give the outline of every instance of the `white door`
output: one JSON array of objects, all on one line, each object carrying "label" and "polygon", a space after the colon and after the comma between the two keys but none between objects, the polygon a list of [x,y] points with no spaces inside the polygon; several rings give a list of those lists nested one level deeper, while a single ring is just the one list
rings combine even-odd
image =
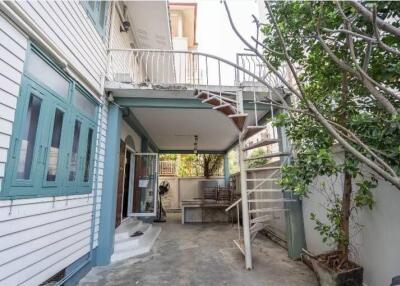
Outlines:
[{"label": "white door", "polygon": [[139,217],[152,216],[156,216],[157,211],[158,189],[158,153],[135,153],[131,155],[131,177],[129,189],[129,197],[128,216],[135,216]]}]

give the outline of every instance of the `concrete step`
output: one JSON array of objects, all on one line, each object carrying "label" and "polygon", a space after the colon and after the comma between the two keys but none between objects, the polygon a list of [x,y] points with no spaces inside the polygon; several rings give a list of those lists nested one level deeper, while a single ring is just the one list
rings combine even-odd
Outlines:
[{"label": "concrete step", "polygon": [[246,181],[251,182],[277,182],[281,179],[277,178],[248,178],[250,179],[246,179]]},{"label": "concrete step", "polygon": [[267,214],[269,215],[265,215],[251,219],[250,222],[251,223],[255,223],[253,224],[257,223],[266,222],[271,220],[275,218],[273,217],[275,216]]},{"label": "concrete step", "polygon": [[281,140],[278,139],[269,138],[265,139],[255,142],[241,149],[244,151],[245,151],[261,147],[266,146],[277,143]]},{"label": "concrete step", "polygon": [[279,165],[277,166],[271,166],[265,167],[253,168],[249,168],[245,170],[248,172],[265,171],[273,170],[277,170],[283,168]]},{"label": "concrete step", "polygon": [[259,156],[255,157],[253,157],[245,158],[245,161],[248,161],[261,159],[265,159],[277,157],[289,156],[291,154],[288,152],[276,152],[278,153],[273,153]]},{"label": "concrete step", "polygon": [[288,211],[288,209],[274,208],[263,208],[261,209],[257,209],[249,210],[250,215],[251,214],[254,213],[268,213],[281,212]]},{"label": "concrete step", "polygon": [[232,119],[232,120],[241,132],[245,124],[246,118],[247,120],[248,114],[246,113],[241,113],[243,114],[238,113],[236,114],[232,114],[227,116]]},{"label": "concrete step", "polygon": [[241,135],[241,140],[245,140],[259,132],[266,129],[266,127],[264,126],[247,126],[244,130]]},{"label": "concrete step", "polygon": [[282,193],[282,190],[280,189],[249,189],[247,190],[248,194],[253,193]]},{"label": "concrete step", "polygon": [[250,227],[250,233],[252,234],[257,232],[263,229],[267,226],[266,222],[265,221],[263,222],[257,222]]},{"label": "concrete step", "polygon": [[138,256],[144,255],[150,252],[161,231],[161,227],[151,225],[141,236],[133,237],[128,240],[120,241],[114,244],[114,252],[111,258],[112,263],[126,259]]},{"label": "concrete step", "polygon": [[224,114],[229,116],[230,115],[236,114],[236,109],[229,103],[224,103],[213,107],[214,110],[217,110],[223,113]]},{"label": "concrete step", "polygon": [[296,202],[296,200],[292,199],[249,199],[248,202],[251,203],[269,203],[286,202]]}]

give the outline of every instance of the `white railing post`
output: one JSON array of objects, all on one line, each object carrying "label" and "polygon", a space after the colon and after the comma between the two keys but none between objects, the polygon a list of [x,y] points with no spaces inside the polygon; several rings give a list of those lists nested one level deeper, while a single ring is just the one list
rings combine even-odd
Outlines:
[{"label": "white railing post", "polygon": [[243,150],[244,144],[243,140],[239,136],[239,152],[240,174],[241,195],[242,201],[242,222],[244,246],[245,261],[246,269],[250,270],[252,267],[251,240],[250,233],[250,227],[249,210],[247,190],[247,175],[245,165],[244,156],[244,152]]}]

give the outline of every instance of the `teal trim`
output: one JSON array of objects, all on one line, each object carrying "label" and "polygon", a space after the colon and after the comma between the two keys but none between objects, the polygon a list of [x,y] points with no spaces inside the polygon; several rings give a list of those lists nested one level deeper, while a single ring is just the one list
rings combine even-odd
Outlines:
[{"label": "teal trim", "polygon": [[[141,108],[160,108],[183,109],[210,109],[213,105],[206,104],[201,102],[201,100],[194,98],[171,98],[149,97],[116,97],[115,102],[119,105],[124,107]],[[244,106],[245,110],[254,110],[254,105],[249,101],[245,101]],[[266,105],[256,107],[259,110],[267,110],[269,109]]]},{"label": "teal trim", "polygon": [[[30,42],[26,63],[29,64],[29,55],[34,53],[43,59],[53,69],[69,82],[68,96],[61,96],[43,83],[45,79],[40,79],[40,75],[27,74],[25,64],[21,84],[20,93],[17,101],[17,105],[8,155],[2,190],[0,194],[0,199],[13,199],[80,194],[90,193],[93,179],[94,156],[96,144],[95,139],[97,135],[98,105],[90,94],[65,73],[58,68],[56,64],[35,45]],[[30,133],[30,137],[35,139],[34,144],[28,154],[33,154],[30,167],[30,177],[21,179],[17,176],[18,172],[19,156],[25,153],[20,151],[26,136],[26,124],[31,121],[28,112],[29,100],[33,96],[40,101],[40,109],[37,124],[32,130],[36,130],[35,137]],[[82,122],[77,159],[75,163],[77,170],[77,178],[72,183],[68,181],[68,174],[69,156],[72,145],[73,123],[77,117]],[[83,114],[72,102],[75,95],[75,86],[95,106],[97,115],[93,118]],[[55,116],[57,110],[62,113],[61,129],[59,137],[59,147],[56,151],[52,142]],[[85,162],[88,145],[91,149],[87,180],[84,180]],[[55,178],[47,177],[50,163],[56,164]],[[92,129],[92,141],[88,142],[88,130]]]},{"label": "teal trim", "polygon": [[[192,150],[178,150],[174,149],[176,150],[159,150],[158,153],[163,154],[194,154],[194,151]],[[227,152],[223,151],[217,150],[198,150],[197,153],[200,154],[219,154],[223,155]]]},{"label": "teal trim", "polygon": [[[123,118],[126,123],[134,130],[135,130],[142,139],[142,148],[141,152],[146,152],[143,149],[143,144],[144,138],[147,142],[145,143],[148,144],[150,148],[156,152],[157,153],[159,149],[158,147],[152,139],[151,137],[145,129],[140,122],[129,109],[125,108],[123,114]],[[146,149],[147,151],[147,147],[144,147]]]},{"label": "teal trim", "polygon": [[142,137],[141,140],[141,152],[144,153],[148,152],[148,138],[144,137]]},{"label": "teal trim", "polygon": [[302,249],[307,249],[306,245],[304,225],[303,215],[302,208],[302,202],[298,196],[285,192],[284,194],[284,198],[291,199],[298,199],[294,202],[284,202],[284,208],[288,210],[285,214],[286,228],[287,238],[288,254],[289,258],[296,259],[301,259]]},{"label": "teal trim", "polygon": [[119,160],[120,144],[120,137],[122,118],[122,113],[117,105],[111,104],[108,110],[108,119],[105,156],[104,174],[106,174],[104,177],[101,204],[100,224],[99,229],[99,241],[96,260],[96,265],[106,265],[110,263],[110,259],[113,252],[113,248],[115,227],[116,203],[116,192],[118,181]]},{"label": "teal trim", "polygon": [[229,158],[228,153],[225,153],[224,156],[224,174],[225,186],[228,186],[229,182],[230,175],[229,168]]},{"label": "teal trim", "polygon": [[94,248],[92,255],[89,252],[68,266],[65,270],[65,275],[64,279],[56,284],[56,286],[60,285],[65,286],[73,286],[78,285],[80,280],[95,266],[93,262],[94,262],[94,258],[96,257],[96,253],[97,247],[95,250]]},{"label": "teal trim", "polygon": [[[108,13],[110,5],[109,5],[108,1],[80,1],[93,24],[100,36],[104,39],[106,35],[106,32]],[[104,9],[104,15],[101,15],[101,9]]]}]

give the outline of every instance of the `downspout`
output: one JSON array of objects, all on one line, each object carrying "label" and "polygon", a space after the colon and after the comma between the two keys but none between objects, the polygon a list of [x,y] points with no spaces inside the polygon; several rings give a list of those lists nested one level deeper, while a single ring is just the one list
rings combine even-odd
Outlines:
[{"label": "downspout", "polygon": [[[95,187],[93,193],[93,201],[91,223],[90,246],[89,256],[83,263],[62,279],[55,284],[55,286],[61,286],[85,267],[93,262],[93,255],[94,251],[93,248],[94,244],[95,226],[96,221],[97,201],[98,192],[99,164],[99,157],[97,154],[96,168],[95,166],[96,171],[96,175],[94,185]],[[101,131],[103,126],[103,122],[102,118],[104,103],[106,99],[103,94],[100,100],[99,113],[98,121],[100,119],[100,123],[98,129],[99,130],[97,138],[96,149],[100,146],[101,138]],[[110,24],[108,44],[110,43],[111,28],[111,24],[114,9],[114,1],[111,7],[110,18]],[[105,81],[105,77],[101,80]],[[104,86],[104,81],[101,85]]]},{"label": "downspout", "polygon": [[[96,170],[95,185],[93,202],[92,211],[91,225],[90,246],[89,257],[79,266],[61,280],[56,283],[55,286],[61,286],[85,267],[89,264],[93,262],[93,252],[94,238],[96,217],[97,203],[98,184],[99,170],[99,158],[97,158],[96,166]],[[100,122],[99,129],[96,146],[95,150],[100,146],[101,136],[101,131],[103,126],[103,122],[102,118],[104,103],[106,100],[106,96],[102,95],[99,111],[99,116]],[[110,6],[110,12],[109,21],[110,21],[109,25],[108,41],[107,45],[110,46],[111,38],[112,25],[113,15],[115,8],[115,2],[112,2],[112,6]],[[103,80],[102,86],[104,87],[105,76],[102,80]],[[108,62],[107,64],[106,69],[106,75],[108,71]],[[109,57],[106,58],[109,60]]]},{"label": "downspout", "polygon": [[[93,248],[94,242],[95,224],[96,220],[97,202],[98,187],[99,167],[99,156],[97,156],[96,167],[96,174],[94,186],[95,186],[93,193],[93,200],[92,213],[91,224],[90,245],[90,249],[88,258],[80,265],[70,273],[62,279],[55,284],[55,286],[60,286],[67,282],[69,279],[75,275],[85,267],[89,264],[91,264],[93,260]],[[100,124],[98,128],[99,130],[97,138],[96,149],[100,146],[101,135],[101,131],[103,126],[102,121],[102,116],[104,103],[100,104],[99,113]],[[106,101],[104,95],[102,98],[102,102]]]}]

